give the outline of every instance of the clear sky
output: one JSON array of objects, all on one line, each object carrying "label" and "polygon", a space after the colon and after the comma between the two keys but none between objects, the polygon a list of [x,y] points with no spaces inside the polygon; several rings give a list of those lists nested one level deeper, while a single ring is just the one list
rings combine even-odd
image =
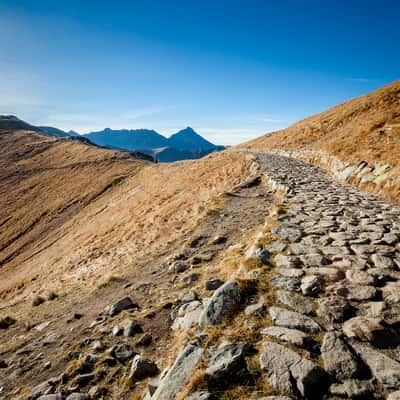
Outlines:
[{"label": "clear sky", "polygon": [[399,78],[400,66],[400,2],[396,0],[278,0],[178,0],[129,1],[115,0],[0,0],[0,114],[14,114],[34,124],[43,124],[85,132],[106,128],[151,128],[168,135],[189,125],[207,138],[219,144],[234,144],[283,127],[347,99],[367,92]]}]

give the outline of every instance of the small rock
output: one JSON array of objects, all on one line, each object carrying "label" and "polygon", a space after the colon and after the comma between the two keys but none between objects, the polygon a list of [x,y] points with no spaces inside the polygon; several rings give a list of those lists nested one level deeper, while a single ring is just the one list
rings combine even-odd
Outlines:
[{"label": "small rock", "polygon": [[80,374],[75,378],[75,382],[77,386],[78,387],[82,385],[83,386],[91,382],[95,377],[95,373],[86,373],[84,374]]},{"label": "small rock", "polygon": [[266,249],[262,249],[262,250],[257,251],[257,255],[259,259],[263,265],[270,265],[272,256],[271,252]]},{"label": "small rock", "polygon": [[209,241],[210,246],[211,245],[214,245],[223,244],[227,242],[227,237],[222,235],[217,235]]},{"label": "small rock", "polygon": [[301,266],[301,262],[298,258],[294,256],[290,256],[282,254],[277,254],[274,259],[275,263],[275,265],[279,268],[292,268],[299,267]]},{"label": "small rock", "polygon": [[310,337],[303,332],[295,329],[291,329],[282,327],[278,327],[272,326],[274,327],[270,327],[264,328],[261,332],[262,335],[266,335],[286,342],[300,347],[306,347],[310,342]]},{"label": "small rock", "polygon": [[89,400],[89,398],[90,398],[88,394],[78,393],[73,393],[69,395],[66,400]]},{"label": "small rock", "polygon": [[141,346],[148,346],[150,345],[152,341],[152,337],[151,334],[147,333],[146,333],[142,335],[136,343],[136,345]]},{"label": "small rock", "polygon": [[399,304],[400,302],[400,282],[388,282],[382,289],[382,296],[385,302],[389,304]]},{"label": "small rock", "polygon": [[150,377],[156,375],[159,371],[157,365],[153,362],[140,356],[141,355],[136,355],[133,360],[129,375],[130,378],[134,381],[139,381],[145,378]]},{"label": "small rock", "polygon": [[169,270],[175,273],[182,273],[189,269],[190,267],[189,265],[183,262],[177,261],[173,261],[175,262],[172,262],[169,268]]},{"label": "small rock", "polygon": [[271,318],[275,325],[279,326],[294,329],[298,329],[307,332],[313,333],[317,333],[321,331],[321,327],[312,319],[302,314],[284,309],[279,307],[269,307],[269,313]]},{"label": "small rock", "polygon": [[379,254],[374,254],[371,256],[371,260],[374,265],[378,268],[387,268],[392,269],[393,267],[393,261],[389,258]]},{"label": "small rock", "polygon": [[346,298],[350,300],[355,300],[359,301],[364,300],[368,300],[374,298],[377,294],[377,289],[373,286],[353,284],[348,283],[341,281],[327,287],[326,291],[328,295],[338,295]]},{"label": "small rock", "polygon": [[345,275],[343,272],[334,267],[312,267],[307,269],[307,272],[313,275],[317,275],[322,277],[325,281],[336,282],[341,280],[344,279]]},{"label": "small rock", "polygon": [[343,331],[348,338],[355,338],[361,341],[371,342],[375,347],[387,347],[392,345],[396,345],[400,343],[400,335],[396,331],[389,327],[383,326],[380,318],[371,318],[362,316],[358,316],[346,321],[343,326]]},{"label": "small rock", "polygon": [[136,335],[134,334],[143,333],[143,330],[140,324],[139,324],[135,321],[129,321],[125,326],[123,331],[123,335],[126,337],[130,337]]},{"label": "small rock", "polygon": [[53,388],[53,386],[49,381],[45,381],[41,383],[33,388],[30,396],[28,398],[33,400],[38,398],[41,396],[45,395],[50,394]]},{"label": "small rock", "polygon": [[387,400],[400,400],[400,390],[393,392],[388,395]]},{"label": "small rock", "polygon": [[112,350],[112,355],[118,360],[122,362],[124,362],[131,358],[136,354],[132,349],[130,345],[126,344],[122,344],[117,346]]},{"label": "small rock", "polygon": [[320,254],[316,253],[314,254],[307,254],[300,256],[300,259],[303,264],[307,267],[311,268],[315,267],[317,268],[325,266],[329,264],[330,262],[327,258]]},{"label": "small rock", "polygon": [[307,298],[300,294],[290,292],[281,290],[278,290],[276,294],[277,300],[282,303],[303,314],[309,314],[313,311],[314,307],[314,300]]},{"label": "small rock", "polygon": [[373,384],[369,381],[353,380],[347,380],[342,383],[338,384],[332,384],[330,387],[330,393],[333,395],[347,397],[351,399],[359,398],[360,399],[369,398],[370,395],[376,391],[376,389]]},{"label": "small rock", "polygon": [[375,279],[368,272],[355,269],[348,269],[345,274],[348,281],[353,284],[364,285],[373,285],[375,281]]},{"label": "small rock", "polygon": [[192,301],[192,302],[184,304],[178,308],[177,312],[176,317],[172,326],[172,330],[176,330],[180,329],[184,331],[188,331],[198,324],[200,316],[203,310],[202,305],[199,301]]},{"label": "small rock", "polygon": [[94,341],[92,345],[92,349],[96,351],[100,351],[104,350],[104,345],[101,340],[97,340],[95,341]]},{"label": "small rock", "polygon": [[286,248],[288,246],[284,243],[279,241],[275,241],[266,245],[264,248],[266,250],[273,253],[279,253],[283,252]]},{"label": "small rock", "polygon": [[197,293],[194,290],[190,290],[182,297],[181,302],[184,303],[188,303],[199,299],[199,297]]},{"label": "small rock", "polygon": [[185,400],[218,400],[218,398],[214,395],[206,391],[199,391],[192,393],[192,394],[185,398]]},{"label": "small rock", "polygon": [[128,309],[138,308],[138,305],[134,303],[133,302],[129,297],[125,297],[123,298],[117,302],[111,305],[106,308],[105,313],[109,315],[109,316],[113,316],[116,315],[122,311]]},{"label": "small rock", "polygon": [[112,330],[112,334],[115,336],[119,336],[123,334],[123,328],[118,325],[115,325]]},{"label": "small rock", "polygon": [[303,270],[302,269],[292,268],[280,268],[279,270],[279,274],[286,277],[291,277],[300,278],[305,274]]},{"label": "small rock", "polygon": [[218,279],[210,279],[205,282],[205,289],[208,290],[215,290],[219,288],[224,283],[222,280]]},{"label": "small rock", "polygon": [[280,276],[274,276],[270,281],[271,286],[275,286],[285,290],[292,291],[300,291],[301,280],[299,278]]},{"label": "small rock", "polygon": [[320,292],[322,290],[323,280],[320,276],[311,275],[303,278],[302,277],[301,285],[300,287],[303,294],[307,296],[314,296]]},{"label": "small rock", "polygon": [[258,313],[258,314],[262,313],[265,307],[264,297],[263,299],[262,295],[258,300],[257,303],[248,305],[245,309],[244,311],[247,316]]},{"label": "small rock", "polygon": [[189,285],[195,282],[199,279],[199,274],[197,273],[193,273],[189,275],[182,278],[181,281],[182,282],[188,285]]}]

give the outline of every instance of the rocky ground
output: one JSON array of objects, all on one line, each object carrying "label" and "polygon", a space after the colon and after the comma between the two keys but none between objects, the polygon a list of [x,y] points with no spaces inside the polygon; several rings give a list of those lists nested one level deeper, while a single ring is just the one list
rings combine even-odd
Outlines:
[{"label": "rocky ground", "polygon": [[[76,348],[71,348],[53,378],[44,380],[26,395],[21,391],[13,392],[12,385],[25,374],[33,373],[38,364],[30,361],[40,360],[41,372],[47,365],[38,353],[26,352],[26,347],[0,352],[1,385],[8,398],[50,399],[123,398],[160,400],[253,399],[400,399],[400,209],[370,194],[336,182],[322,170],[294,159],[267,153],[253,153],[259,166],[259,176],[230,194],[236,206],[249,207],[244,215],[239,213],[231,221],[225,217],[231,213],[220,209],[213,217],[212,223],[165,263],[147,271],[160,286],[169,280],[178,281],[181,297],[143,315],[139,311],[144,306],[133,297],[141,288],[130,291],[131,282],[115,283],[113,302],[90,321],[85,320],[86,336]],[[147,351],[157,334],[144,320],[160,319],[159,327],[169,332],[161,347],[164,353]],[[252,243],[244,250],[241,238],[246,231],[246,220],[254,229],[261,221],[265,224],[254,233]],[[107,394],[107,386],[130,387],[120,396]],[[208,264],[208,269],[196,269],[196,265],[206,265],[215,256],[218,262]],[[225,224],[225,232],[218,232],[219,223]],[[268,187],[275,192],[273,202]],[[77,308],[74,318],[80,319]],[[244,231],[235,232],[236,226]]]}]

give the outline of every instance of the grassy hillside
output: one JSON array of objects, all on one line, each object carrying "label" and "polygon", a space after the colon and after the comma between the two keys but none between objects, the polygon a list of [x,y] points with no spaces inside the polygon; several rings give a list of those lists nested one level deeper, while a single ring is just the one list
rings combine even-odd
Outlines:
[{"label": "grassy hillside", "polygon": [[346,102],[295,124],[286,129],[268,134],[239,146],[254,149],[320,150],[327,152],[338,157],[343,161],[356,162],[363,160],[370,162],[383,162],[398,166],[400,162],[400,81],[397,81],[373,92]]}]

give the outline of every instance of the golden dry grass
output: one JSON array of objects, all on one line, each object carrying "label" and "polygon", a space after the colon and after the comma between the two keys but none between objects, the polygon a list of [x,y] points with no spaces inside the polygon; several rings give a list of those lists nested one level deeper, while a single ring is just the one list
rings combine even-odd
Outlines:
[{"label": "golden dry grass", "polygon": [[133,158],[126,153],[103,149],[69,140],[62,140],[27,131],[17,131],[0,135],[0,259],[2,263],[0,285],[0,291],[4,306],[7,299],[17,302],[29,297],[34,297],[62,287],[64,291],[70,286],[79,286],[86,290],[104,284],[104,276],[122,276],[135,268],[136,263],[148,255],[165,251],[172,242],[188,234],[201,219],[223,207],[224,197],[220,195],[247,178],[250,162],[244,155],[224,152],[213,154],[200,160],[178,162],[171,164],[153,164]]},{"label": "golden dry grass", "polygon": [[363,160],[370,162],[382,162],[400,166],[400,80],[395,82],[363,96],[353,99],[295,124],[286,129],[268,134],[239,146],[241,148],[258,149],[322,150],[337,157],[343,161],[356,162]]}]

